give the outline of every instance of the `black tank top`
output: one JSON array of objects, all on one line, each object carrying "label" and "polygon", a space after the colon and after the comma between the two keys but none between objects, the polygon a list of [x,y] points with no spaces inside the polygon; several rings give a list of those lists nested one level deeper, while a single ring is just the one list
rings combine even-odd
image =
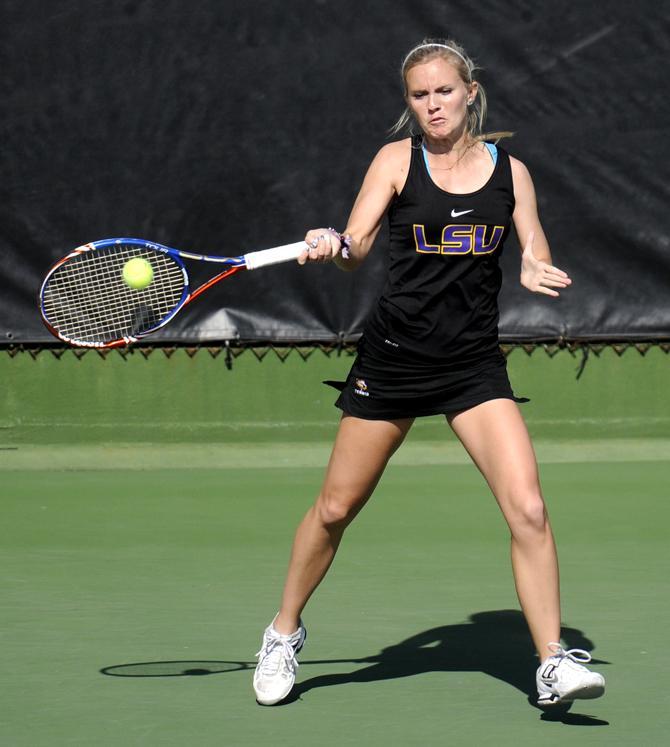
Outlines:
[{"label": "black tank top", "polygon": [[482,189],[466,194],[454,194],[444,191],[432,181],[424,163],[420,137],[412,138],[411,164],[406,183],[401,193],[394,198],[389,208],[390,242],[388,278],[381,296],[367,323],[363,338],[366,348],[376,350],[381,357],[427,364],[465,363],[493,355],[499,355],[498,332],[499,313],[497,300],[502,280],[499,260],[509,229],[515,202],[509,155],[500,147],[493,173]]}]

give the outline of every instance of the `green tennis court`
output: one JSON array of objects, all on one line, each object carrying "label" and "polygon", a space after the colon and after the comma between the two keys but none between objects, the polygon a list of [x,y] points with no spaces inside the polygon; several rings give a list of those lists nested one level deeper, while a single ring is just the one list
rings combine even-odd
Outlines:
[{"label": "green tennis court", "polygon": [[274,614],[294,527],[318,489],[337,415],[320,380],[350,365],[345,356],[256,360],[247,352],[229,369],[205,352],[122,356],[27,354],[0,358],[5,389],[1,415],[3,702],[2,745],[386,745],[665,744],[668,594],[668,448],[667,354],[655,348],[643,356],[631,349],[620,357],[610,349],[589,361],[580,380],[574,379],[580,356],[512,353],[509,366],[516,390],[532,398],[524,411],[533,433],[561,560],[564,638],[568,645],[589,648],[609,684],[604,699],[580,702],[551,721],[528,703],[535,669],[529,637],[517,606],[508,559],[507,531],[487,488],[439,418],[421,421],[389,468],[371,503],[349,530],[333,570],[308,607],[305,620],[310,636],[301,658],[296,697],[278,708],[260,708],[254,701],[250,678],[263,627]]}]

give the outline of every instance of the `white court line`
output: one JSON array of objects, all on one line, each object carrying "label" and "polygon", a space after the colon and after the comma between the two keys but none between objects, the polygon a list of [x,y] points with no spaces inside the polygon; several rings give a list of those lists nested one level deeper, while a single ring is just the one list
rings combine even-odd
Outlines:
[{"label": "white court line", "polygon": [[[325,468],[332,444],[325,442],[295,442],[180,444],[127,443],[123,444],[23,445],[0,451],[0,471],[67,471],[116,469],[131,470],[165,470],[297,468]],[[670,439],[607,439],[574,441],[534,441],[539,464],[606,462],[670,462]],[[392,459],[391,466],[414,466],[468,464],[470,460],[458,442],[415,441],[404,444]]]}]

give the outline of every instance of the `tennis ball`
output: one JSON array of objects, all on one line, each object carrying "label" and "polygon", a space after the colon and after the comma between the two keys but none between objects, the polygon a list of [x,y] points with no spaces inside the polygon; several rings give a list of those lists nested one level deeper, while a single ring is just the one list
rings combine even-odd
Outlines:
[{"label": "tennis ball", "polygon": [[123,280],[130,288],[137,289],[144,289],[153,281],[153,270],[151,264],[144,258],[136,257],[126,262],[123,268]]}]

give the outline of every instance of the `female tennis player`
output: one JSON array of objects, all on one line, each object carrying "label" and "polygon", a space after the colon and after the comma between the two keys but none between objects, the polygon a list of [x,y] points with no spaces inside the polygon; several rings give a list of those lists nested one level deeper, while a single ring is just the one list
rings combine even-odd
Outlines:
[{"label": "female tennis player", "polygon": [[506,363],[499,347],[497,297],[501,287],[500,255],[513,220],[522,249],[520,282],[529,291],[555,297],[572,283],[567,274],[553,265],[549,247],[539,220],[533,183],[525,165],[494,144],[506,133],[481,133],[487,105],[483,89],[474,77],[476,66],[457,42],[428,40],[411,49],[401,66],[407,108],[392,132],[413,124],[420,133],[385,145],[372,161],[343,235],[327,227],[308,231],[300,263],[332,261],[343,270],[357,269],[371,249],[385,214],[390,226],[388,281],[366,324],[355,361],[336,404],[344,411],[321,492],[297,529],[279,612],[265,631],[253,682],[258,703],[271,706],[287,697],[295,681],[297,657],[307,635],[300,619],[304,606],[328,570],[346,528],[369,499],[391,455],[400,446],[416,417],[442,413],[487,481],[510,528],[512,565],[517,592],[540,662],[537,672],[538,703],[542,707],[603,694],[605,678],[582,665],[592,658],[585,650],[564,650],[560,644],[559,577],[556,550],[538,478],[535,454],[507,376]]}]

